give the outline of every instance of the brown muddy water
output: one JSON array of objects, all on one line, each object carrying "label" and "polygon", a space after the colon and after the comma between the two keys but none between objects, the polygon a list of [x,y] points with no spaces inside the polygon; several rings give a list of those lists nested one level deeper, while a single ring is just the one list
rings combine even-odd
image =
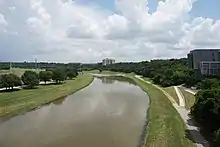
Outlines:
[{"label": "brown muddy water", "polygon": [[147,94],[142,91],[139,87],[124,79],[103,77],[101,78],[96,78],[90,86],[66,98],[54,102],[37,110],[26,113],[26,114],[14,117],[0,124],[0,147],[135,147],[139,144],[142,133],[143,127],[145,125],[149,99]]}]

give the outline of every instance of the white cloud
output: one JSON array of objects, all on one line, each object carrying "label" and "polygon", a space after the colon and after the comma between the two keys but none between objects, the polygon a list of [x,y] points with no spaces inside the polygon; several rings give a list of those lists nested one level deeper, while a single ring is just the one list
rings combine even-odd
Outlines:
[{"label": "white cloud", "polygon": [[5,27],[6,27],[8,23],[7,22],[5,19],[5,16],[4,15],[0,13],[0,33],[3,31],[5,31]]},{"label": "white cloud", "polygon": [[[192,8],[194,0],[173,0],[159,1],[156,13],[150,14],[147,0],[115,0],[117,13],[108,11],[95,5],[84,5],[72,0],[24,0],[20,1],[14,0],[8,1],[4,0],[0,0],[0,30],[8,30],[0,35],[0,58],[7,60],[32,60],[35,56],[40,60],[49,61],[72,62],[76,61],[89,62],[94,62],[99,61],[105,57],[111,57],[117,60],[127,61],[148,60],[154,58],[182,57],[191,49],[195,47],[220,47],[220,20],[216,20],[201,18],[192,18],[188,15]],[[12,56],[8,52],[14,52],[18,52]]]}]

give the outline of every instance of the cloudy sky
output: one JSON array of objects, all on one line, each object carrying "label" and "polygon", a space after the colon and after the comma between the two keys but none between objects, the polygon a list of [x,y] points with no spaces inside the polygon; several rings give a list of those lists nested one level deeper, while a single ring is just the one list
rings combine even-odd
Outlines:
[{"label": "cloudy sky", "polygon": [[148,60],[158,58],[174,58],[185,57],[188,51],[194,48],[220,48],[220,0],[0,0],[0,61],[33,61],[36,57],[39,61],[76,62],[96,62],[106,57],[114,58],[118,61],[135,61]]}]

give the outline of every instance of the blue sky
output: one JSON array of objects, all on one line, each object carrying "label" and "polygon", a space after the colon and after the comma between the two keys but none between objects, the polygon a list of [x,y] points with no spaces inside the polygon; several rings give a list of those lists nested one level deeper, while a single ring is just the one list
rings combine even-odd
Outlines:
[{"label": "blue sky", "polygon": [[220,19],[220,8],[219,10],[220,4],[220,0],[198,0],[198,1],[194,3],[193,8],[191,12],[191,15],[197,17],[201,16],[207,18],[207,17],[209,18],[216,19]]},{"label": "blue sky", "polygon": [[[220,4],[220,0],[198,0],[193,4],[193,8],[190,14],[193,17],[200,17],[216,19],[220,19],[220,8],[219,10]],[[83,4],[96,4],[108,10],[115,11],[115,5],[114,0],[74,0]],[[157,7],[157,0],[148,0],[148,5],[151,13],[155,12]]]}]

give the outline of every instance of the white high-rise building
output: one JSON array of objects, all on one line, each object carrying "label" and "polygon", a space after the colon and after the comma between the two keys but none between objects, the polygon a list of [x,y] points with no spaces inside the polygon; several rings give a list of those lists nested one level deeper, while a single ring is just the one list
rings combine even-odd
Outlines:
[{"label": "white high-rise building", "polygon": [[116,60],[107,58],[102,60],[102,65],[108,65],[115,64],[115,61]]}]

